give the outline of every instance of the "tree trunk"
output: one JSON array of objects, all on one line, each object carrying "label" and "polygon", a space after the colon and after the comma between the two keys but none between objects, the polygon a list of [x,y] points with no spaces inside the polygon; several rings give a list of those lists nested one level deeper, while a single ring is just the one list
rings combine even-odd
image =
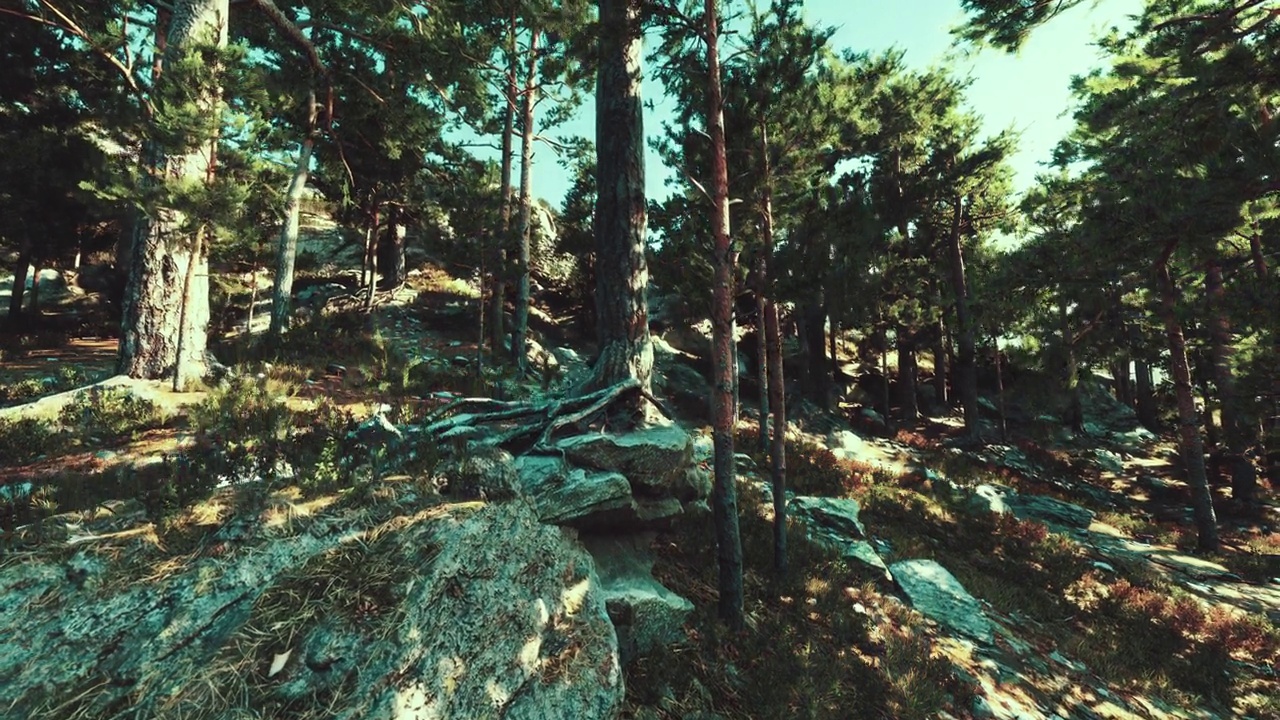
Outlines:
[{"label": "tree trunk", "polygon": [[[645,239],[647,218],[645,193],[644,136],[641,94],[642,35],[640,16],[641,0],[599,0],[600,35],[596,104],[597,170],[598,197],[594,219],[598,357],[588,389],[608,386],[635,377],[646,391],[650,388],[653,365],[653,345],[649,334],[647,298],[648,276]],[[641,411],[643,400],[633,410]]]},{"label": "tree trunk", "polygon": [[961,240],[961,227],[963,208],[961,199],[956,196],[952,225],[948,238],[952,290],[955,299],[958,338],[957,377],[958,392],[963,410],[966,436],[974,440],[980,436],[976,360],[976,341]]},{"label": "tree trunk", "polygon": [[530,298],[530,280],[532,213],[532,174],[536,95],[537,91],[537,67],[539,32],[533,29],[530,35],[525,85],[522,102],[521,172],[520,195],[520,238],[517,289],[511,352],[513,360],[521,374],[527,371],[526,352]]},{"label": "tree trunk", "polygon": [[1002,366],[1002,357],[997,336],[993,335],[992,338],[995,370],[996,374],[998,415],[1000,437],[1002,442],[1007,442],[1008,437],[1007,428],[1007,418],[1005,398],[1005,390]]},{"label": "tree trunk", "polygon": [[[125,295],[118,371],[131,377],[151,379],[176,374],[183,385],[186,377],[202,378],[206,369],[207,330],[210,319],[208,261],[196,234],[183,230],[183,215],[174,208],[159,207],[137,223],[129,260],[130,272]],[[149,182],[209,182],[213,177],[215,151],[221,113],[220,90],[216,86],[197,89],[196,102],[209,122],[205,137],[193,138],[188,147],[163,147],[158,140],[152,140],[148,150]],[[175,6],[166,40],[163,67],[184,61],[195,45],[211,43],[224,48],[227,41],[228,0],[181,0]],[[191,277],[187,303],[183,301],[183,278]],[[171,74],[162,74],[161,82]]]},{"label": "tree trunk", "polygon": [[[786,455],[785,436],[787,424],[786,413],[784,365],[777,305],[768,292],[768,266],[773,254],[774,235],[772,163],[767,124],[761,121],[761,153],[764,178],[761,203],[763,244],[758,264],[759,289],[756,301],[762,314],[762,363],[767,364],[767,374],[768,401],[762,401],[762,407],[770,408],[773,414],[770,462],[774,517],[774,568],[779,577],[786,575],[788,569],[786,491]],[[762,409],[761,433],[764,434],[766,425]]]},{"label": "tree trunk", "polygon": [[[755,288],[757,351],[757,379],[759,394],[759,421],[758,425],[759,439],[759,450],[766,457],[770,449],[769,433],[770,393],[768,345],[766,312],[767,272],[767,258],[763,247],[757,256],[755,271]],[[762,224],[771,221],[763,219]],[[765,209],[762,214],[766,212],[772,213]]]},{"label": "tree trunk", "polygon": [[900,327],[897,333],[897,343],[900,403],[901,405],[900,414],[904,424],[914,424],[919,418],[919,410],[917,398],[917,367],[915,353],[914,339],[909,331]]},{"label": "tree trunk", "polygon": [[802,339],[805,349],[808,394],[823,410],[830,410],[831,386],[831,366],[826,357],[826,336],[825,332],[826,312],[819,298],[817,301],[802,308],[801,313],[803,317],[802,332]]},{"label": "tree trunk", "polygon": [[21,316],[28,275],[30,270],[32,255],[32,244],[29,238],[24,238],[21,244],[19,253],[15,267],[9,307],[9,320],[14,320]]},{"label": "tree trunk", "polygon": [[934,380],[935,400],[941,413],[945,413],[950,404],[950,400],[948,384],[948,375],[946,343],[947,331],[945,315],[940,312],[932,351],[934,370]]},{"label": "tree trunk", "polygon": [[1146,428],[1154,432],[1158,430],[1157,413],[1154,391],[1154,379],[1152,366],[1143,359],[1135,359],[1135,404],[1139,422]]},{"label": "tree trunk", "polygon": [[30,295],[29,309],[31,317],[38,317],[41,310],[40,302],[41,276],[42,268],[38,261],[32,263],[31,269],[32,275],[32,281]]},{"label": "tree trunk", "polygon": [[501,141],[501,174],[500,230],[494,244],[490,307],[490,338],[492,355],[496,362],[502,355],[505,319],[505,285],[507,269],[507,248],[511,231],[512,189],[511,183],[514,154],[514,135],[516,106],[518,98],[516,63],[516,20],[513,14],[508,20],[507,70],[505,80],[505,104],[503,118],[503,131]]},{"label": "tree trunk", "polygon": [[1216,550],[1218,545],[1217,527],[1211,492],[1207,480],[1204,461],[1204,448],[1197,421],[1191,376],[1183,331],[1177,316],[1178,292],[1171,277],[1166,259],[1162,259],[1155,268],[1161,297],[1160,311],[1165,330],[1171,358],[1170,367],[1177,402],[1180,446],[1191,490],[1191,499],[1198,532],[1199,547],[1204,550]]},{"label": "tree trunk", "polygon": [[1113,365],[1113,375],[1115,382],[1115,394],[1117,401],[1129,407],[1133,407],[1133,392],[1129,358],[1124,358]]},{"label": "tree trunk", "polygon": [[[286,195],[285,210],[285,219],[278,243],[275,261],[275,274],[273,284],[271,318],[268,334],[269,341],[278,342],[288,328],[291,316],[292,289],[294,278],[299,232],[301,202],[308,177],[311,157],[314,144],[313,130],[309,130],[300,146],[297,163]],[[316,108],[314,91],[310,95],[311,125],[314,126]]]},{"label": "tree trunk", "polygon": [[1068,396],[1068,404],[1062,421],[1075,433],[1079,434],[1084,432],[1083,408],[1080,391],[1079,368],[1074,349],[1074,340],[1069,317],[1066,296],[1060,292],[1059,302],[1064,370],[1064,388]]},{"label": "tree trunk", "polygon": [[399,210],[392,209],[387,211],[386,231],[379,243],[379,256],[378,266],[382,271],[383,287],[387,289],[393,289],[404,283],[406,276],[405,245],[406,229],[401,220],[401,214]]},{"label": "tree trunk", "polygon": [[1215,257],[1206,266],[1206,289],[1209,304],[1210,346],[1218,395],[1226,458],[1231,472],[1233,498],[1250,506],[1256,499],[1256,474],[1246,452],[1248,430],[1241,416],[1238,402],[1233,365],[1233,339],[1225,306],[1224,290],[1220,264]]},{"label": "tree trunk", "polygon": [[367,251],[369,279],[365,303],[366,310],[372,310],[376,296],[378,273],[378,248],[380,240],[379,230],[380,226],[380,203],[375,200],[371,209],[370,224],[367,236]]},{"label": "tree trunk", "polygon": [[707,127],[711,142],[711,186],[713,203],[712,230],[714,239],[712,321],[713,340],[712,363],[713,368],[712,407],[714,462],[713,508],[719,570],[719,615],[731,629],[740,629],[744,621],[743,560],[738,521],[732,416],[733,390],[733,290],[734,286],[733,253],[731,246],[726,145],[718,49],[719,33],[716,0],[705,0],[705,10],[708,86]]}]

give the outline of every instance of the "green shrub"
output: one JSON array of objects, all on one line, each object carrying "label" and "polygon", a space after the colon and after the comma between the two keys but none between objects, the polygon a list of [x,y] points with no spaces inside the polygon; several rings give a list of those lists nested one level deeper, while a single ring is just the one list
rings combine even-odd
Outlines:
[{"label": "green shrub", "polygon": [[61,441],[60,435],[52,424],[44,420],[33,418],[20,418],[14,420],[0,419],[0,467],[11,467],[28,463],[55,450]]},{"label": "green shrub", "polygon": [[104,439],[135,438],[141,431],[159,426],[163,419],[158,407],[149,400],[134,395],[125,390],[95,387],[79,393],[59,413],[59,421],[67,429],[84,439]]}]

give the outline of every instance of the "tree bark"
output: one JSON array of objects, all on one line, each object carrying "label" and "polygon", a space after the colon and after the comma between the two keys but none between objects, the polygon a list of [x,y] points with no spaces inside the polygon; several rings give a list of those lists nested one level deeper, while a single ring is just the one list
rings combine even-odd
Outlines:
[{"label": "tree bark", "polygon": [[643,119],[641,97],[642,37],[640,19],[641,0],[599,0],[601,30],[596,102],[597,168],[598,199],[594,219],[598,357],[588,389],[608,387],[632,377],[649,391],[653,366],[653,347],[648,328],[646,241],[646,215]]},{"label": "tree bark", "polygon": [[[761,453],[767,456],[770,447],[769,432],[770,396],[768,345],[766,311],[767,258],[763,246],[756,259],[756,266],[754,272],[755,286],[757,352],[757,374],[759,414],[758,432],[759,449]],[[762,225],[770,221],[762,220]],[[762,209],[762,215],[768,211]]]},{"label": "tree bark", "polygon": [[1068,404],[1062,421],[1075,433],[1079,434],[1084,432],[1083,408],[1080,391],[1079,368],[1075,353],[1073,333],[1071,328],[1066,297],[1060,289],[1059,303],[1064,369],[1064,388],[1068,396]]},{"label": "tree bark", "polygon": [[366,310],[372,309],[376,295],[378,275],[378,248],[380,241],[379,229],[381,222],[380,214],[381,202],[374,200],[370,213],[366,252],[368,265],[369,279],[366,292],[365,305]]},{"label": "tree bark", "polygon": [[273,342],[278,342],[288,328],[291,316],[292,291],[299,233],[301,201],[309,175],[309,167],[314,144],[314,128],[316,108],[315,95],[313,90],[310,95],[310,127],[301,144],[293,175],[286,196],[284,222],[277,247],[273,285],[271,319],[267,337]]},{"label": "tree bark", "polygon": [[1153,367],[1143,359],[1135,359],[1135,406],[1139,421],[1145,428],[1154,432],[1158,430],[1154,389]]},{"label": "tree bark", "polygon": [[[774,568],[779,577],[786,575],[788,569],[786,491],[786,455],[785,436],[787,424],[785,394],[785,380],[780,327],[776,303],[768,293],[768,267],[773,254],[774,236],[772,166],[767,123],[761,122],[761,148],[764,179],[761,202],[763,243],[758,264],[759,291],[757,301],[762,313],[763,363],[767,364],[767,376],[768,402],[762,401],[762,407],[770,408],[773,414],[770,462],[774,517]],[[761,433],[764,434],[766,424],[762,410]]]},{"label": "tree bark", "polygon": [[898,373],[899,373],[900,414],[904,424],[911,424],[917,421],[919,417],[919,410],[917,396],[917,369],[914,340],[909,331],[900,326],[897,333]]},{"label": "tree bark", "polygon": [[713,365],[712,407],[714,459],[713,509],[719,570],[719,615],[731,629],[740,629],[744,622],[743,561],[737,511],[733,424],[733,322],[734,254],[731,246],[725,130],[718,49],[719,33],[716,0],[705,0],[705,36],[708,78],[707,127],[711,142],[711,186],[713,203],[712,228],[714,242],[712,303]]},{"label": "tree bark", "polygon": [[406,278],[405,244],[406,230],[401,220],[402,216],[399,210],[391,208],[387,211],[386,231],[379,243],[379,256],[378,267],[382,270],[383,288],[392,289],[402,284]]},{"label": "tree bark", "polygon": [[957,388],[963,410],[964,422],[966,435],[972,440],[977,440],[980,434],[977,382],[976,355],[976,340],[965,268],[961,234],[963,207],[961,197],[956,197],[951,229],[948,236],[951,282],[955,302],[958,338]]},{"label": "tree bark", "polygon": [[530,277],[532,217],[532,173],[536,95],[537,91],[537,68],[539,32],[533,29],[530,35],[525,85],[523,93],[521,114],[522,122],[521,153],[520,213],[517,293],[511,351],[513,360],[521,374],[527,371],[526,351],[530,297]]},{"label": "tree bark", "polygon": [[1249,505],[1256,501],[1256,474],[1246,452],[1248,430],[1240,413],[1233,366],[1233,339],[1225,305],[1225,296],[1221,268],[1216,258],[1212,258],[1206,265],[1206,290],[1209,308],[1210,347],[1220,409],[1225,454],[1232,475],[1232,498]]},{"label": "tree bark", "polygon": [[1113,375],[1115,382],[1115,393],[1117,401],[1129,407],[1133,407],[1133,394],[1132,381],[1130,367],[1130,362],[1127,357],[1115,363],[1113,367]]},{"label": "tree bark", "polygon": [[1180,446],[1191,490],[1192,505],[1197,526],[1199,547],[1204,550],[1216,550],[1218,545],[1216,518],[1204,463],[1204,447],[1197,420],[1190,368],[1188,364],[1185,337],[1177,316],[1178,291],[1172,280],[1166,258],[1157,262],[1156,275],[1160,293],[1160,313],[1165,329],[1171,360],[1171,373],[1177,401]]},{"label": "tree bark", "polygon": [[1000,437],[1002,442],[1007,442],[1008,437],[1007,428],[1007,417],[1005,397],[1005,389],[1002,366],[1002,356],[997,335],[993,335],[992,338],[995,370],[996,374],[998,415]]},{"label": "tree bark", "polygon": [[500,231],[495,239],[490,302],[490,338],[492,355],[496,360],[501,357],[505,331],[505,285],[507,269],[507,249],[511,228],[511,214],[513,193],[511,183],[514,154],[514,135],[516,107],[518,96],[516,62],[516,22],[514,13],[508,20],[507,70],[505,80],[505,101],[501,147],[501,175]]},{"label": "tree bark", "polygon": [[825,324],[826,320],[826,311],[820,299],[802,308],[803,324],[802,338],[805,350],[809,396],[824,410],[830,410],[831,390],[832,381],[831,374],[831,364],[827,361]]},{"label": "tree bark", "polygon": [[[130,273],[124,303],[118,371],[131,377],[153,379],[177,374],[179,385],[185,385],[187,378],[201,378],[206,371],[207,330],[210,318],[208,260],[196,233],[183,229],[183,215],[172,207],[159,207],[137,222],[130,255]],[[148,150],[149,182],[209,182],[212,178],[221,111],[220,90],[215,86],[196,89],[195,100],[208,120],[207,137],[195,138],[189,147],[163,147],[158,140],[151,140]],[[180,62],[201,45],[227,46],[228,0],[182,0],[176,4],[168,27],[161,82],[169,78],[168,67]],[[183,302],[183,279],[190,276],[189,302]]]},{"label": "tree bark", "polygon": [[8,314],[11,321],[21,317],[27,280],[32,258],[32,244],[29,238],[23,238],[14,270],[14,275]]}]

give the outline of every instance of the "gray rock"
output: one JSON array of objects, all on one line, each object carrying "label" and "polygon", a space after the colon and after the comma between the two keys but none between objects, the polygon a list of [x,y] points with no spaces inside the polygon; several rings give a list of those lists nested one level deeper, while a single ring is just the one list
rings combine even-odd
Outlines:
[{"label": "gray rock", "polygon": [[450,495],[459,499],[497,501],[512,499],[523,493],[511,455],[498,448],[477,448],[459,457],[452,458],[442,463],[437,471],[445,479],[447,490]]},{"label": "gray rock", "polygon": [[1095,462],[1104,470],[1111,473],[1119,474],[1124,472],[1124,464],[1122,458],[1115,453],[1105,449],[1096,449],[1094,453]]},{"label": "gray rock", "polygon": [[1088,528],[1092,523],[1096,513],[1086,508],[1046,496],[1020,494],[1005,499],[1013,513],[1021,519],[1031,519],[1071,527]]},{"label": "gray rock", "polygon": [[890,572],[913,606],[923,614],[952,630],[982,643],[991,644],[993,636],[993,626],[978,603],[949,571],[935,561],[926,559],[899,561],[889,566]]},{"label": "gray rock", "polygon": [[[791,518],[803,526],[810,540],[834,552],[843,559],[868,568],[888,580],[892,579],[889,570],[870,541],[859,517],[860,507],[857,501],[851,499],[800,496],[788,499],[788,511]],[[772,503],[772,492],[766,493],[766,501]]]},{"label": "gray rock", "polygon": [[1014,492],[1009,488],[992,484],[981,484],[973,489],[967,500],[967,505],[972,511],[999,514],[1006,514],[1011,512],[1006,500]]},{"label": "gray rock", "polygon": [[683,638],[682,626],[693,609],[692,603],[663,586],[652,576],[653,556],[648,546],[653,536],[646,534],[627,536],[587,536],[582,539],[595,560],[608,613],[617,631],[620,655],[624,664],[637,657],[643,656]]},{"label": "gray rock", "polygon": [[521,489],[536,505],[540,518],[545,522],[585,528],[606,528],[611,530],[636,529],[647,527],[681,514],[685,508],[677,497],[637,497],[627,477],[618,472],[586,470],[573,467],[559,456],[526,455],[515,462]]},{"label": "gray rock", "polygon": [[[49,698],[76,698],[82,717],[151,716],[162,706],[168,716],[254,717],[265,706],[307,708],[339,720],[388,720],[415,717],[553,719],[616,717],[624,698],[616,640],[594,564],[578,543],[557,528],[541,524],[529,504],[498,506],[447,506],[382,524],[357,511],[314,520],[307,532],[281,537],[223,558],[202,558],[157,581],[106,584],[89,592],[70,587],[67,567],[52,559],[13,564],[0,571],[0,627],[24,629],[22,633],[0,633],[0,680],[5,688],[6,713],[14,717],[43,717]],[[275,628],[258,615],[309,588],[305,579],[338,561],[343,569],[326,577],[330,590],[366,593],[372,601],[363,617],[335,602],[324,612],[289,615],[286,630]],[[211,678],[223,678],[232,692],[209,693]],[[235,684],[248,673],[271,681]],[[328,591],[305,602],[326,602]]]},{"label": "gray rock", "polygon": [[686,470],[692,463],[693,442],[689,434],[678,427],[670,425],[651,427],[620,435],[598,433],[573,436],[560,440],[557,446],[574,464],[600,470],[619,472],[626,476],[638,493],[664,496],[672,494],[672,488],[681,481]]},{"label": "gray rock", "polygon": [[393,453],[403,444],[404,436],[401,431],[379,412],[363,422],[351,432],[351,436],[360,443],[372,453],[380,452]]}]

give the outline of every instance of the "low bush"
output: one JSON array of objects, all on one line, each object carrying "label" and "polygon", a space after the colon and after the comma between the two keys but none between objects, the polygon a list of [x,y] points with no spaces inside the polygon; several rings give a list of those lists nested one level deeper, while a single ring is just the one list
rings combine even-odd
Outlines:
[{"label": "low bush", "polygon": [[33,418],[0,419],[0,468],[22,465],[32,461],[55,450],[63,441],[57,428],[47,421]]},{"label": "low bush", "polygon": [[94,387],[79,393],[60,411],[59,422],[71,432],[86,441],[133,439],[142,431],[160,426],[164,419],[162,413],[154,403],[122,389]]}]

